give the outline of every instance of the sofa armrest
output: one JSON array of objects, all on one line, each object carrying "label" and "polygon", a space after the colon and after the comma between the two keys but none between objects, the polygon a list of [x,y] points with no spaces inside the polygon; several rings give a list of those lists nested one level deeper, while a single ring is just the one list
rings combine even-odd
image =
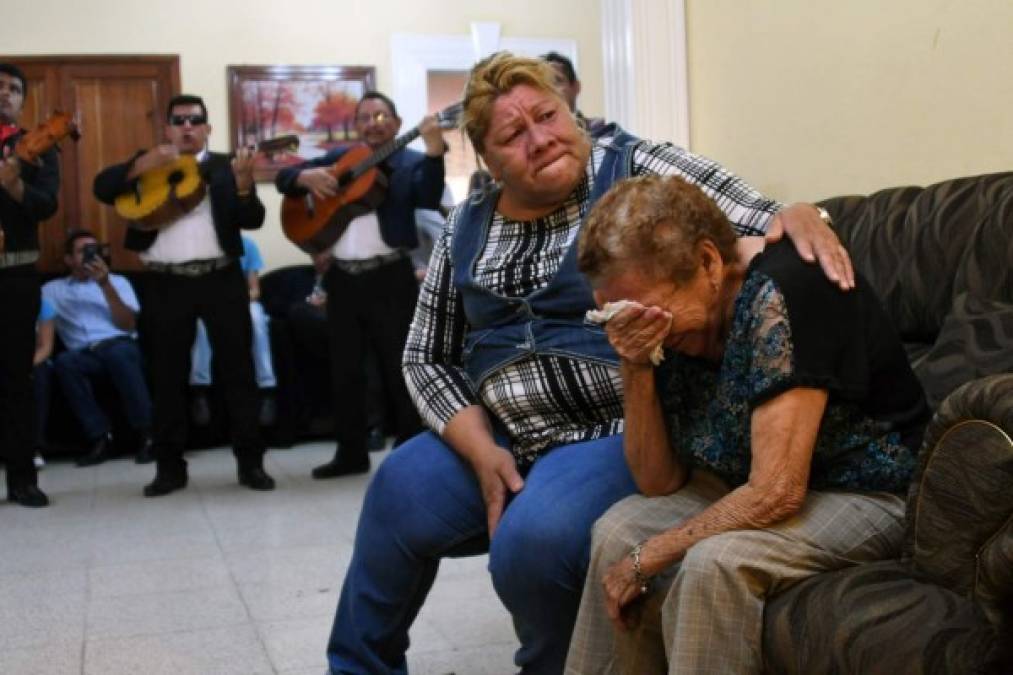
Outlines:
[{"label": "sofa armrest", "polygon": [[[1013,512],[1013,439],[1013,374],[1005,373],[971,381],[957,389],[945,399],[927,428],[916,473],[908,496],[906,550],[913,575],[941,585],[963,596],[984,600],[976,586],[979,575],[978,559],[984,548],[991,545],[1001,546],[1010,532],[1007,527]],[[992,589],[984,595],[992,596],[997,589]]]}]

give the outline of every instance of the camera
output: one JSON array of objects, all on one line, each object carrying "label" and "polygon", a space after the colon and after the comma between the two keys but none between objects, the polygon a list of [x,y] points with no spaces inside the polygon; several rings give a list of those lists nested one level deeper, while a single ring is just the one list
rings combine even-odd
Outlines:
[{"label": "camera", "polygon": [[99,244],[94,242],[84,243],[82,247],[82,263],[88,263],[93,261],[99,256]]}]

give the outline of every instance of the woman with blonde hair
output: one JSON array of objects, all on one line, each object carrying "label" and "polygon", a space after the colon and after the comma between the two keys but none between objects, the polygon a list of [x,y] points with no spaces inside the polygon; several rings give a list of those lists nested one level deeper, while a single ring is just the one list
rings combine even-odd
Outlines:
[{"label": "woman with blonde hair", "polygon": [[464,96],[464,129],[496,182],[495,189],[473,194],[453,211],[432,256],[404,354],[405,380],[423,419],[432,429],[397,447],[377,471],[363,503],[353,555],[341,595],[327,653],[332,673],[405,673],[409,628],[425,599],[442,558],[489,553],[489,566],[496,592],[511,613],[521,645],[515,660],[523,673],[561,673],[588,562],[590,525],[612,504],[636,490],[622,454],[622,388],[617,357],[600,328],[585,324],[583,314],[594,306],[590,287],[576,268],[575,243],[585,212],[612,184],[633,174],[672,173],[699,184],[718,200],[741,235],[786,230],[804,251],[814,249],[835,278],[846,280],[850,270],[837,241],[810,204],[781,207],[711,161],[671,146],[643,142],[619,130],[592,142],[579,126],[554,84],[554,74],[546,62],[499,53],[482,61],[473,68]]}]

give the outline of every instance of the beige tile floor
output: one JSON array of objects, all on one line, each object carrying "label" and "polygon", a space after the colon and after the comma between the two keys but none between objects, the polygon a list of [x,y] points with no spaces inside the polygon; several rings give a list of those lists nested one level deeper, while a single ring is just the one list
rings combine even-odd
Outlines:
[{"label": "beige tile floor", "polygon": [[[311,480],[309,469],[330,457],[332,445],[320,443],[269,451],[265,465],[279,483],[274,493],[256,493],[236,485],[232,453],[224,449],[190,453],[190,485],[186,490],[160,499],[143,499],[140,487],[153,476],[153,468],[122,459],[83,469],[66,462],[52,462],[41,472],[40,483],[54,504],[38,511],[0,502],[0,671],[3,675],[236,674],[320,675],[326,670],[324,650],[340,586],[351,552],[355,524],[368,478],[364,476],[325,481]],[[408,669],[414,674],[499,675],[512,672],[512,655],[516,645],[509,618],[494,595],[486,569],[486,557],[445,561],[429,599],[413,629]],[[386,454],[373,452],[374,468]]]}]

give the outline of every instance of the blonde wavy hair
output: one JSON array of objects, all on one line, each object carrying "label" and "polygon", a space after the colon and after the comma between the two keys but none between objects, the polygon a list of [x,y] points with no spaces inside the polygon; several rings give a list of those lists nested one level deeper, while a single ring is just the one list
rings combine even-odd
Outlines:
[{"label": "blonde wavy hair", "polygon": [[723,262],[728,263],[739,259],[735,248],[737,237],[727,217],[701,189],[676,176],[649,175],[628,179],[617,184],[597,202],[589,214],[580,233],[578,243],[578,266],[595,287],[625,270],[640,269],[651,279],[681,284],[691,279],[699,267],[698,244],[706,239],[713,242]]},{"label": "blonde wavy hair", "polygon": [[493,54],[478,62],[472,69],[464,91],[461,125],[477,152],[484,153],[484,139],[490,124],[493,105],[496,99],[518,85],[524,84],[562,99],[555,83],[555,72],[549,64],[541,59],[515,56],[509,52],[503,51]]}]

